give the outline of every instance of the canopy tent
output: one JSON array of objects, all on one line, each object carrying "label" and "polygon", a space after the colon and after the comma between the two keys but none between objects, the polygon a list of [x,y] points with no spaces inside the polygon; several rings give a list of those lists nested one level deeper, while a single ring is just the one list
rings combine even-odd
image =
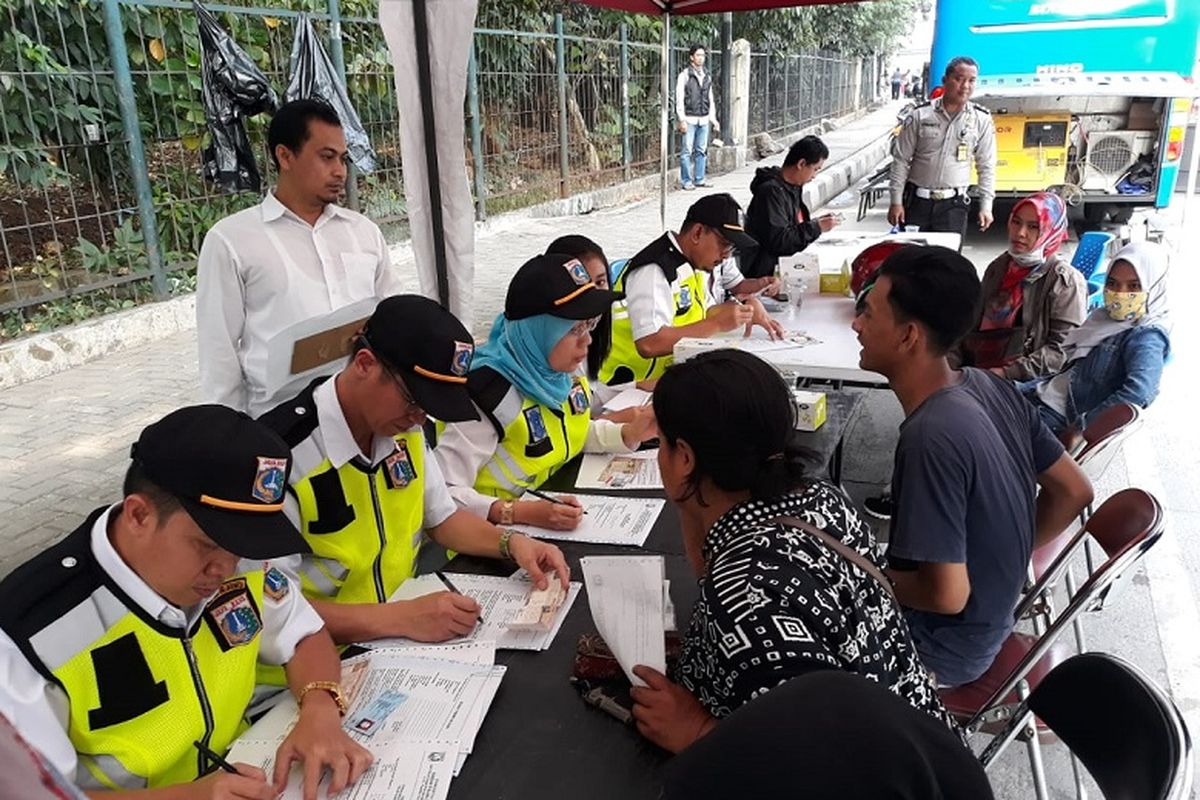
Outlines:
[{"label": "canopy tent", "polygon": [[[467,179],[463,134],[467,67],[478,0],[380,0],[379,20],[393,61],[401,127],[401,157],[412,243],[421,292],[451,310],[469,330],[473,328],[474,240],[474,215]],[[664,23],[661,62],[660,216],[665,230],[669,104],[670,100],[668,47],[671,16],[753,10],[779,7],[857,2],[862,0],[571,0],[580,3],[637,13],[661,15]]]}]

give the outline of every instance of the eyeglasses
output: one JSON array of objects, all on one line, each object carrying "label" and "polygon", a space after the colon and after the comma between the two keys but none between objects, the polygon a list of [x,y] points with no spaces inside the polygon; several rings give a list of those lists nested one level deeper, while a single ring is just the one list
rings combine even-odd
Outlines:
[{"label": "eyeglasses", "polygon": [[393,380],[402,398],[410,405],[417,408],[421,407],[409,390],[399,375],[380,361],[380,366]]},{"label": "eyeglasses", "polygon": [[734,244],[728,239],[716,228],[710,226],[709,229],[712,234],[716,237],[721,246],[721,251],[726,257],[731,254],[734,248]]},{"label": "eyeglasses", "polygon": [[582,337],[589,334],[595,330],[599,323],[601,318],[597,316],[577,323],[568,331],[569,335],[577,337]]}]

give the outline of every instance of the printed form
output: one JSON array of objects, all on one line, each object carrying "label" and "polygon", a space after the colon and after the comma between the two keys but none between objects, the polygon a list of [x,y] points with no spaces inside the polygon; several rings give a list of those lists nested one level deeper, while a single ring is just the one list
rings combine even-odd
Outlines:
[{"label": "printed form", "polygon": [[625,490],[662,489],[663,485],[657,462],[658,449],[618,455],[604,454],[583,454],[575,485],[576,489]]},{"label": "printed form", "polygon": [[[497,649],[544,650],[550,646],[579,593],[582,586],[579,582],[570,582],[566,599],[560,608],[553,627],[549,631],[533,630],[510,630],[508,626],[526,602],[533,585],[527,577],[504,577],[450,573],[448,577],[460,591],[480,604],[483,621],[467,636],[451,639],[448,643],[458,643],[470,641],[492,641]],[[408,600],[439,591],[445,591],[445,587],[435,575],[423,575],[404,581],[389,600]],[[367,648],[408,648],[420,644],[404,638],[390,638],[360,643]]]},{"label": "printed form", "polygon": [[540,539],[555,539],[591,543],[613,544],[640,547],[644,544],[665,505],[663,499],[620,497],[596,495],[580,495],[576,497],[587,513],[583,515],[579,527],[570,531],[549,530],[530,525],[511,525],[512,529]]},{"label": "printed form", "polygon": [[666,674],[664,602],[665,566],[662,556],[587,556],[580,559],[584,575],[590,609],[598,630],[633,686],[647,685],[632,673],[633,666],[641,664]]}]

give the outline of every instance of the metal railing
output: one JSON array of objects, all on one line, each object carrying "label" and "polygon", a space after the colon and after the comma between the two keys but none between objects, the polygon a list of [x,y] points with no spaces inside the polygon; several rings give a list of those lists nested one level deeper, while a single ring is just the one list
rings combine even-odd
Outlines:
[{"label": "metal railing", "polygon": [[[199,38],[191,2],[167,0],[0,0],[0,340],[192,289],[195,259],[206,231],[221,217],[259,201],[255,193],[223,194],[201,177],[201,153],[208,143],[200,76]],[[560,16],[550,32],[476,29],[469,76],[465,138],[478,218],[648,174],[659,167],[660,43],[631,40],[624,25],[608,40],[569,35]],[[393,71],[373,0],[290,0],[287,8],[265,8],[228,1],[207,6],[283,94],[295,22],[300,12],[309,12],[328,50],[331,15],[340,18],[342,59],[348,91],[377,153],[377,170],[357,177],[345,201],[381,224],[390,239],[401,238],[406,221]],[[751,129],[775,133],[856,107],[855,59],[825,54],[757,55],[752,80]],[[245,122],[265,188],[273,182],[273,168],[265,147],[266,115]],[[719,102],[724,53],[710,50],[708,63]],[[671,48],[671,84],[687,57],[683,48]],[[679,137],[670,137],[673,160]]]}]

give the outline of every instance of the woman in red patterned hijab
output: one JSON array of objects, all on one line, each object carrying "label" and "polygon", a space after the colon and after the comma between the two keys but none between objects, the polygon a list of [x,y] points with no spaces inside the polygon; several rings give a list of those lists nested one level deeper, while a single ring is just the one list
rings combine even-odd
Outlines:
[{"label": "woman in red patterned hijab", "polygon": [[990,264],[983,277],[981,315],[977,329],[964,340],[962,354],[964,364],[985,368],[1006,379],[1026,380],[1057,371],[1063,362],[1062,343],[1069,331],[1082,323],[1086,312],[1086,283],[1081,274],[1057,253],[1068,236],[1066,205],[1057,194],[1040,192],[1016,203],[1008,220],[1008,250]]}]

